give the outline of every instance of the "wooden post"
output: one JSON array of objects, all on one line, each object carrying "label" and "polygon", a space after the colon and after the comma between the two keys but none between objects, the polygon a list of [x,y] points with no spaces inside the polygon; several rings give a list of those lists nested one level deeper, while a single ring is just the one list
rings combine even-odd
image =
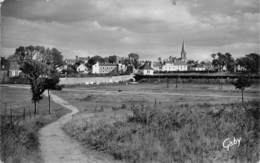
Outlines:
[{"label": "wooden post", "polygon": [[13,118],[12,115],[13,117],[12,112],[12,108],[10,108],[10,123],[12,127],[13,123]]},{"label": "wooden post", "polygon": [[178,76],[176,76],[176,88],[178,88]]},{"label": "wooden post", "polygon": [[26,117],[25,112],[25,108],[24,106],[23,115],[23,120],[25,120],[25,115]]},{"label": "wooden post", "polygon": [[50,102],[50,98],[49,89],[48,90],[48,98],[49,106],[48,104],[49,108],[49,114],[51,114]]},{"label": "wooden post", "polygon": [[5,106],[4,110],[5,108],[4,113],[4,122],[6,122],[7,112],[7,103],[3,103],[5,104]]},{"label": "wooden post", "polygon": [[28,109],[29,118],[31,118],[31,111],[29,106]]},{"label": "wooden post", "polygon": [[34,102],[34,116],[36,116],[37,112],[37,105],[35,100]]},{"label": "wooden post", "polygon": [[241,90],[242,94],[242,105],[244,102],[244,90],[243,89]]}]

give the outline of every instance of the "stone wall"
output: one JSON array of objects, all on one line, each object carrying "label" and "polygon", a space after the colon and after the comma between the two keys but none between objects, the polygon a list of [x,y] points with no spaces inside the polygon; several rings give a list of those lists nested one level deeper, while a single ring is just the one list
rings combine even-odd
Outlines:
[{"label": "stone wall", "polygon": [[89,85],[93,84],[110,83],[114,83],[127,81],[131,79],[133,79],[133,75],[126,75],[122,76],[118,76],[104,77],[92,77],[76,78],[60,78],[60,84],[63,85],[71,85],[84,84]]}]

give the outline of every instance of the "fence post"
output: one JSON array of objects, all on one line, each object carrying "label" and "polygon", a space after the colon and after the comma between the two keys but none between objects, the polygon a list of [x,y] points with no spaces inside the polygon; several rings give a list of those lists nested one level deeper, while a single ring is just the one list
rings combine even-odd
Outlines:
[{"label": "fence post", "polygon": [[4,122],[6,122],[7,112],[7,103],[5,101],[4,106],[5,104],[4,109]]},{"label": "fence post", "polygon": [[12,112],[12,108],[10,108],[10,121],[11,127],[13,125],[13,121]]},{"label": "fence post", "polygon": [[23,120],[25,120],[25,115],[26,117],[25,112],[25,108],[24,106],[23,113]]},{"label": "fence post", "polygon": [[49,110],[49,114],[51,114],[50,101],[50,97],[49,88],[48,90],[48,102]]},{"label": "fence post", "polygon": [[31,114],[30,107],[29,105],[28,110],[29,117],[31,120]]}]

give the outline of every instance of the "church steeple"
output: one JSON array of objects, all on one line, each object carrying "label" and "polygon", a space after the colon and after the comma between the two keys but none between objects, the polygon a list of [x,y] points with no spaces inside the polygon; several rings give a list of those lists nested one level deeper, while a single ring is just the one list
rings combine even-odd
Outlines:
[{"label": "church steeple", "polygon": [[187,54],[185,50],[184,44],[184,40],[182,44],[181,56],[181,60],[186,61],[187,57],[186,59],[186,54]]}]

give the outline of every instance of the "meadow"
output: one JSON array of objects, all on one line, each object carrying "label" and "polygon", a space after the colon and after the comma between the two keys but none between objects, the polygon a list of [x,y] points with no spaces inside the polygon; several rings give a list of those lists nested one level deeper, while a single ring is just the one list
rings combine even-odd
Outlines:
[{"label": "meadow", "polygon": [[[118,85],[99,85],[88,87],[83,86],[81,87],[65,88],[62,92],[57,92],[57,94],[79,108],[81,113],[74,116],[72,121],[68,123],[64,126],[64,130],[70,135],[79,141],[88,148],[112,155],[116,159],[135,163],[158,162],[162,163],[177,162],[254,162],[259,159],[259,115],[259,86],[255,85],[246,90],[246,102],[242,104],[239,90],[235,90],[233,86],[228,84],[221,85],[215,84],[179,84],[177,88],[173,82],[168,87],[164,84],[139,83],[134,85],[126,84]],[[233,146],[229,152],[222,147],[222,142],[227,138],[232,138],[234,137],[242,139],[240,146]]]},{"label": "meadow", "polygon": [[49,116],[48,107],[48,100],[46,96],[37,104],[38,110],[36,117],[33,113],[34,109],[33,104],[31,100],[31,93],[29,89],[25,89],[4,87],[0,87],[0,92],[1,97],[0,101],[1,111],[0,109],[1,121],[0,125],[1,131],[0,140],[1,154],[0,159],[7,163],[15,162],[19,163],[38,162],[42,162],[40,154],[39,147],[38,133],[39,129],[48,124],[54,121],[60,117],[68,112],[68,111],[59,105],[51,101],[52,114]]}]

